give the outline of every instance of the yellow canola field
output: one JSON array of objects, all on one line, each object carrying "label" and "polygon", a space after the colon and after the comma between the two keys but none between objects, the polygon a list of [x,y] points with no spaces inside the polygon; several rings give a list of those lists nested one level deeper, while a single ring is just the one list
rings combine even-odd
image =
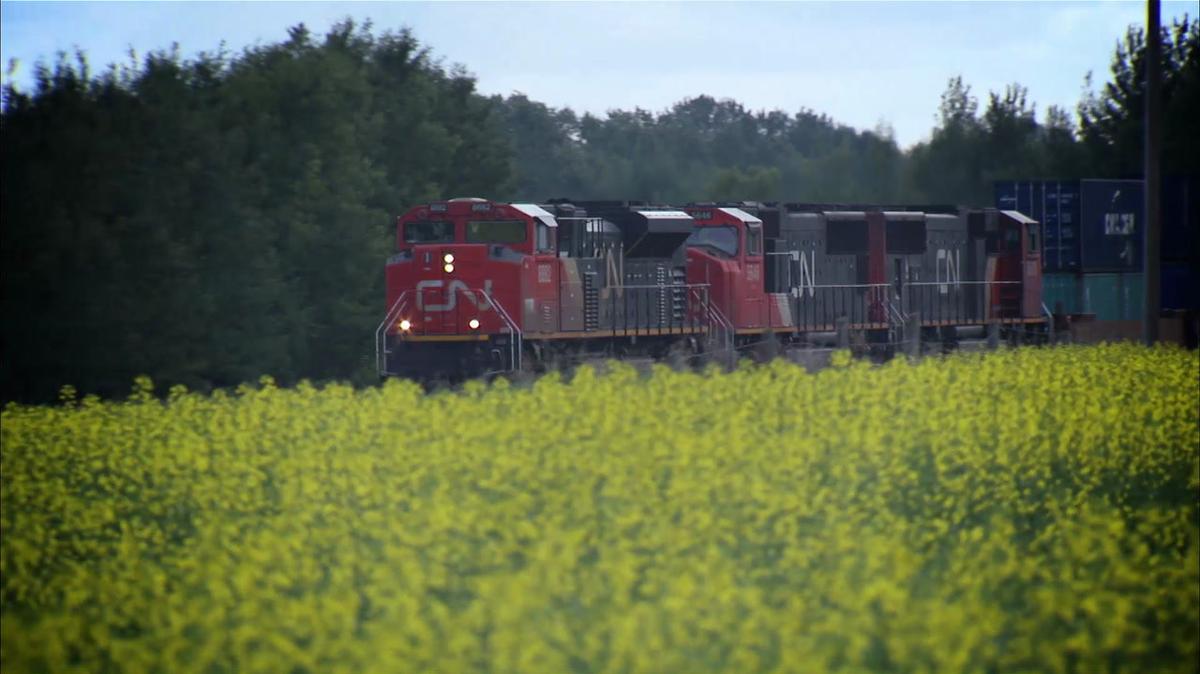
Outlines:
[{"label": "yellow canola field", "polygon": [[723,374],[656,371],[649,378],[616,364],[603,376],[585,368],[568,382],[552,374],[523,389],[502,381],[429,397],[405,381],[359,392],[344,386],[277,388],[269,383],[209,397],[174,390],[166,403],[151,399],[145,380],[130,401],[5,408],[2,418],[2,667],[5,672],[447,672],[644,673],[763,672],[1195,672],[1200,654],[1200,362],[1196,352],[1124,346],[1029,349],[874,366],[838,357],[836,366],[813,375],[782,362]]}]

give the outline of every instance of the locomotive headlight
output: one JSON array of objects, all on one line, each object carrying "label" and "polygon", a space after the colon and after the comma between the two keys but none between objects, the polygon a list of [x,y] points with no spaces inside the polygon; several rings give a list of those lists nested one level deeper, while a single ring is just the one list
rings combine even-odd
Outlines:
[{"label": "locomotive headlight", "polygon": [[477,318],[471,318],[468,323],[469,328],[473,330],[480,328],[480,323]]},{"label": "locomotive headlight", "polygon": [[453,264],[449,263],[445,264],[443,268],[446,273],[451,273],[453,272],[455,268]]},{"label": "locomotive headlight", "polygon": [[401,331],[406,331],[410,330],[411,326],[411,321],[404,319],[399,322],[399,327]]},{"label": "locomotive headlight", "polygon": [[453,263],[455,259],[452,253],[446,253],[443,257],[444,263],[449,264]]}]

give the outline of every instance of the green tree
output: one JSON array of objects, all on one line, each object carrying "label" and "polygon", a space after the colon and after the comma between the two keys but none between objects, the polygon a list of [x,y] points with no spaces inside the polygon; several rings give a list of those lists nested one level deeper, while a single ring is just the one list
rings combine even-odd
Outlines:
[{"label": "green tree", "polygon": [[939,104],[938,123],[929,142],[916,145],[911,151],[914,186],[925,199],[949,202],[986,203],[990,198],[990,188],[985,186],[981,162],[985,128],[977,117],[978,101],[959,75],[950,80]]},{"label": "green tree", "polygon": [[268,373],[285,382],[300,378],[369,380],[373,330],[383,309],[382,265],[393,241],[394,215],[418,200],[461,194],[504,195],[511,187],[510,150],[491,101],[475,93],[473,78],[462,69],[443,69],[407,32],[375,34],[369,25],[344,21],[318,40],[300,24],[281,43],[251,48],[235,56],[220,52],[184,62],[175,48],[93,75],[83,55],[39,67],[35,88],[27,93],[8,87],[3,95],[0,206],[4,231],[2,292],[3,322],[2,396],[47,401],[66,382],[86,392],[122,394],[135,374],[201,388],[236,384]]},{"label": "green tree", "polygon": [[[1140,177],[1142,173],[1144,130],[1143,122],[1145,103],[1145,29],[1139,26],[1130,26],[1122,40],[1117,44],[1111,66],[1111,81],[1104,84],[1099,93],[1091,91],[1089,74],[1088,94],[1078,106],[1082,138],[1086,146],[1092,166],[1102,177]],[[1200,30],[1200,23],[1185,16],[1160,31],[1163,107],[1163,169],[1166,174],[1200,175]]]},{"label": "green tree", "polygon": [[707,191],[709,199],[720,201],[738,201],[745,200],[766,201],[779,199],[780,189],[780,171],[772,167],[753,167],[746,171],[735,168],[722,169],[718,170]]}]

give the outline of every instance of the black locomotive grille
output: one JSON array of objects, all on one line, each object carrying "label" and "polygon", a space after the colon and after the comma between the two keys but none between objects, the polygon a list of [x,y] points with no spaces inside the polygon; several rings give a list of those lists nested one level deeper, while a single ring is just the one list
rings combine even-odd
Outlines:
[{"label": "black locomotive grille", "polygon": [[596,286],[596,272],[589,271],[584,273],[583,278],[584,305],[583,309],[584,317],[584,330],[596,330],[599,326],[599,302],[598,289]]}]

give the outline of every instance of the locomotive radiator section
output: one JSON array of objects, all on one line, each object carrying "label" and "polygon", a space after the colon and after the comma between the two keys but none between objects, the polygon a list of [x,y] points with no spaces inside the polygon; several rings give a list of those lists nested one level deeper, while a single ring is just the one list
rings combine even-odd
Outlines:
[{"label": "locomotive radiator section", "polygon": [[[684,270],[683,244],[693,229],[693,219],[681,210],[649,206],[636,202],[576,202],[596,224],[590,225],[590,229],[619,234],[619,241],[597,248],[585,248],[598,254],[595,258],[579,258],[577,262],[584,329],[624,336],[659,335],[699,328],[688,312],[688,293]],[[585,228],[573,230],[581,235],[589,230]]]}]

